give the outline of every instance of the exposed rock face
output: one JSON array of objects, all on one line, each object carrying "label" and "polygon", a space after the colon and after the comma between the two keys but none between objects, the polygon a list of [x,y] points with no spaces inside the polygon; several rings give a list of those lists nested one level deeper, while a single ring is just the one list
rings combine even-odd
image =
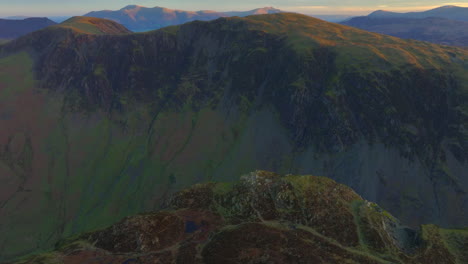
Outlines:
[{"label": "exposed rock face", "polygon": [[416,231],[400,225],[399,221],[373,203],[367,202],[349,188],[324,177],[281,175],[263,171],[258,171],[244,176],[239,183],[216,183],[200,184],[180,192],[170,199],[169,206],[165,211],[129,217],[111,227],[60,242],[55,252],[31,257],[18,263],[205,263],[352,263],[370,263],[463,263],[468,249],[468,230],[445,230],[432,226],[424,226]]},{"label": "exposed rock face", "polygon": [[[286,173],[315,173],[328,176],[355,189],[366,199],[375,201],[412,227],[422,223],[433,223],[448,226],[464,226],[467,222],[467,111],[467,51],[370,33],[296,14],[277,14],[244,18],[225,18],[210,22],[197,22],[143,34],[89,34],[100,28],[81,30],[76,26],[57,26],[30,34],[0,47],[0,203],[0,256],[7,260],[52,245],[61,238],[107,226],[126,216],[158,209],[162,201],[175,191],[198,182],[215,181],[231,181],[240,175],[259,168]],[[323,233],[348,247],[357,244],[355,233],[340,237],[324,227]],[[293,216],[279,215],[269,208],[261,217],[293,221]],[[326,219],[318,217],[301,224],[321,226]],[[351,226],[351,212],[345,211],[342,219]]]}]

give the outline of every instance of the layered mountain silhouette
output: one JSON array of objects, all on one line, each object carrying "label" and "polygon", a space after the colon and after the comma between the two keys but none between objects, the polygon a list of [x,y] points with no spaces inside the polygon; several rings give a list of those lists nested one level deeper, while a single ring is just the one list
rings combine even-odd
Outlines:
[{"label": "layered mountain silhouette", "polygon": [[[68,19],[72,17],[70,16],[47,16],[47,18],[57,23],[59,23],[63,22]],[[16,20],[21,20],[29,18],[33,18],[34,17],[26,16],[10,16],[8,17],[4,17],[5,19]]]},{"label": "layered mountain silhouette", "polygon": [[85,14],[84,16],[108,19],[115,21],[123,25],[129,29],[136,32],[148,31],[172,25],[177,25],[196,20],[206,21],[216,19],[221,17],[240,16],[242,17],[250,15],[269,14],[281,12],[280,10],[270,7],[260,8],[248,11],[218,12],[209,10],[197,11],[188,11],[168,9],[169,8],[155,7],[151,8],[135,5],[130,5],[116,11],[105,10],[101,11],[95,11]]},{"label": "layered mountain silhouette", "polygon": [[400,13],[381,10],[376,11],[370,14],[369,17],[374,18],[423,18],[436,17],[449,19],[453,20],[468,21],[468,7],[461,7],[450,5],[448,6],[444,6],[433,9],[426,11],[420,12],[416,12]]},{"label": "layered mountain silhouette", "polygon": [[439,263],[466,263],[468,248],[468,230],[445,230],[432,225],[425,225],[416,230],[404,226],[395,218],[376,204],[364,200],[351,189],[325,177],[286,175],[285,176],[263,171],[256,171],[242,177],[240,181],[232,183],[215,183],[199,184],[175,194],[168,201],[167,208],[163,211],[148,213],[129,217],[107,228],[60,241],[54,251],[26,258],[16,264],[37,263],[212,263],[317,263],[350,263],[361,264],[408,263],[416,264]]},{"label": "layered mountain silhouette", "polygon": [[43,28],[56,24],[56,23],[46,18],[27,18],[22,20],[16,19],[0,19],[0,39],[13,39],[18,37]]},{"label": "layered mountain silhouette", "polygon": [[390,35],[401,38],[421,40],[439,44],[458,46],[468,46],[468,21],[459,21],[436,17],[422,18],[410,18],[392,17],[366,16],[364,17],[356,17],[346,21],[342,22],[342,24],[355,27],[373,32]]},{"label": "layered mountain silhouette", "polygon": [[[467,138],[468,116],[468,51],[464,49],[390,37],[324,21],[298,14],[281,13],[244,17],[221,18],[208,22],[198,21],[145,33],[130,34],[113,22],[100,19],[74,18],[63,24],[45,28],[0,46],[0,233],[0,250],[1,262],[53,246],[59,239],[110,226],[124,217],[158,209],[175,191],[200,182],[229,182],[250,171],[265,169],[281,173],[325,175],[356,190],[364,199],[376,202],[411,227],[430,222],[445,227],[461,227],[468,222]],[[333,244],[325,224],[317,228],[320,236],[310,231],[312,241],[321,237],[324,243],[357,260],[367,257],[346,247],[363,243],[352,236]],[[236,235],[258,229],[259,235],[292,236],[291,230],[261,224],[238,226],[240,231],[220,236],[221,241],[236,241]],[[142,250],[121,243],[122,249],[109,247],[127,224],[116,225],[116,236],[93,237],[104,242],[95,246],[108,252]],[[393,240],[382,239],[376,250],[389,251]],[[439,241],[440,230],[436,228],[425,235]],[[456,259],[457,255],[450,250],[450,256],[441,249],[442,258]],[[296,240],[308,250],[312,250],[305,241]],[[197,229],[199,223],[189,224],[188,230]],[[163,249],[182,240],[158,246]],[[405,256],[391,253],[398,261]],[[332,198],[329,205],[341,202]],[[387,236],[379,230],[372,234]],[[246,218],[240,218],[238,224],[244,223]]]}]

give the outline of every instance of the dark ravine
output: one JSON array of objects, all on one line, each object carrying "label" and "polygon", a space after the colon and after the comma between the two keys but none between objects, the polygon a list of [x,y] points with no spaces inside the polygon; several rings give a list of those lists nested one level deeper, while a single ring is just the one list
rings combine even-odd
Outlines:
[{"label": "dark ravine", "polygon": [[375,201],[409,226],[431,223],[447,227],[463,227],[468,221],[467,132],[468,70],[466,50],[384,36],[295,14],[277,14],[242,18],[224,18],[209,22],[196,22],[146,33],[113,35],[80,20],[42,30],[0,46],[0,127],[8,129],[0,131],[0,211],[0,262],[52,246],[59,239],[110,225],[123,217],[157,209],[172,192],[199,182],[214,181],[231,181],[253,169],[267,169],[282,173],[326,175],[353,188],[367,200]]},{"label": "dark ravine", "polygon": [[54,251],[24,258],[15,264],[50,263],[62,264],[83,263],[214,263],[304,263],[329,264],[333,263],[380,264],[386,263],[417,264],[437,263],[444,264],[465,264],[468,248],[468,230],[445,230],[433,225],[422,226],[416,230],[403,226],[398,220],[375,204],[364,200],[351,189],[324,177],[288,175],[281,175],[264,171],[256,171],[242,177],[240,181],[231,183],[213,183],[199,184],[179,192],[168,200],[165,210],[128,217],[112,226],[103,229],[62,240],[56,246]]}]

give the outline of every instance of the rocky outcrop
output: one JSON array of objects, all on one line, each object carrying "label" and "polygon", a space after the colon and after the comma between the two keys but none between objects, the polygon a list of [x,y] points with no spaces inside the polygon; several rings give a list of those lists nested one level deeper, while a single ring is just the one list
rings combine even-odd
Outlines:
[{"label": "rocky outcrop", "polygon": [[402,226],[399,221],[376,205],[364,200],[349,188],[325,177],[282,175],[263,171],[257,171],[244,176],[236,183],[217,183],[199,184],[176,194],[170,199],[166,210],[129,217],[110,227],[60,242],[54,252],[31,257],[17,263],[218,263],[412,263],[464,263],[468,237],[468,230],[444,230],[434,226],[424,226],[417,230]]}]

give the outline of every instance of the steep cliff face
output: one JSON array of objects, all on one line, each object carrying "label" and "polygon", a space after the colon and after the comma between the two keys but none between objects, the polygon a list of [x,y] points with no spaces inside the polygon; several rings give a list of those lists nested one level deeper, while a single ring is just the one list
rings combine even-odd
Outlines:
[{"label": "steep cliff face", "polygon": [[125,216],[154,209],[173,191],[194,183],[206,181],[228,181],[254,169],[265,169],[288,173],[315,173],[329,176],[356,189],[365,198],[377,202],[408,224],[434,223],[446,226],[466,225],[468,217],[467,136],[467,51],[379,35],[295,14],[272,15],[222,19],[211,22],[197,22],[144,34],[106,35],[86,34],[72,27],[55,27],[36,32],[0,47],[0,186],[0,256],[6,259],[52,245],[62,237],[106,226]]},{"label": "steep cliff face", "polygon": [[17,263],[218,263],[406,263],[410,264],[441,263],[452,264],[465,263],[468,237],[468,230],[445,230],[431,225],[423,226],[417,230],[402,226],[398,220],[375,204],[364,200],[349,188],[325,177],[282,175],[264,171],[256,171],[242,177],[239,182],[198,184],[176,194],[168,200],[168,208],[162,211],[132,216],[104,229],[80,235],[59,242],[53,252],[25,258]]}]

